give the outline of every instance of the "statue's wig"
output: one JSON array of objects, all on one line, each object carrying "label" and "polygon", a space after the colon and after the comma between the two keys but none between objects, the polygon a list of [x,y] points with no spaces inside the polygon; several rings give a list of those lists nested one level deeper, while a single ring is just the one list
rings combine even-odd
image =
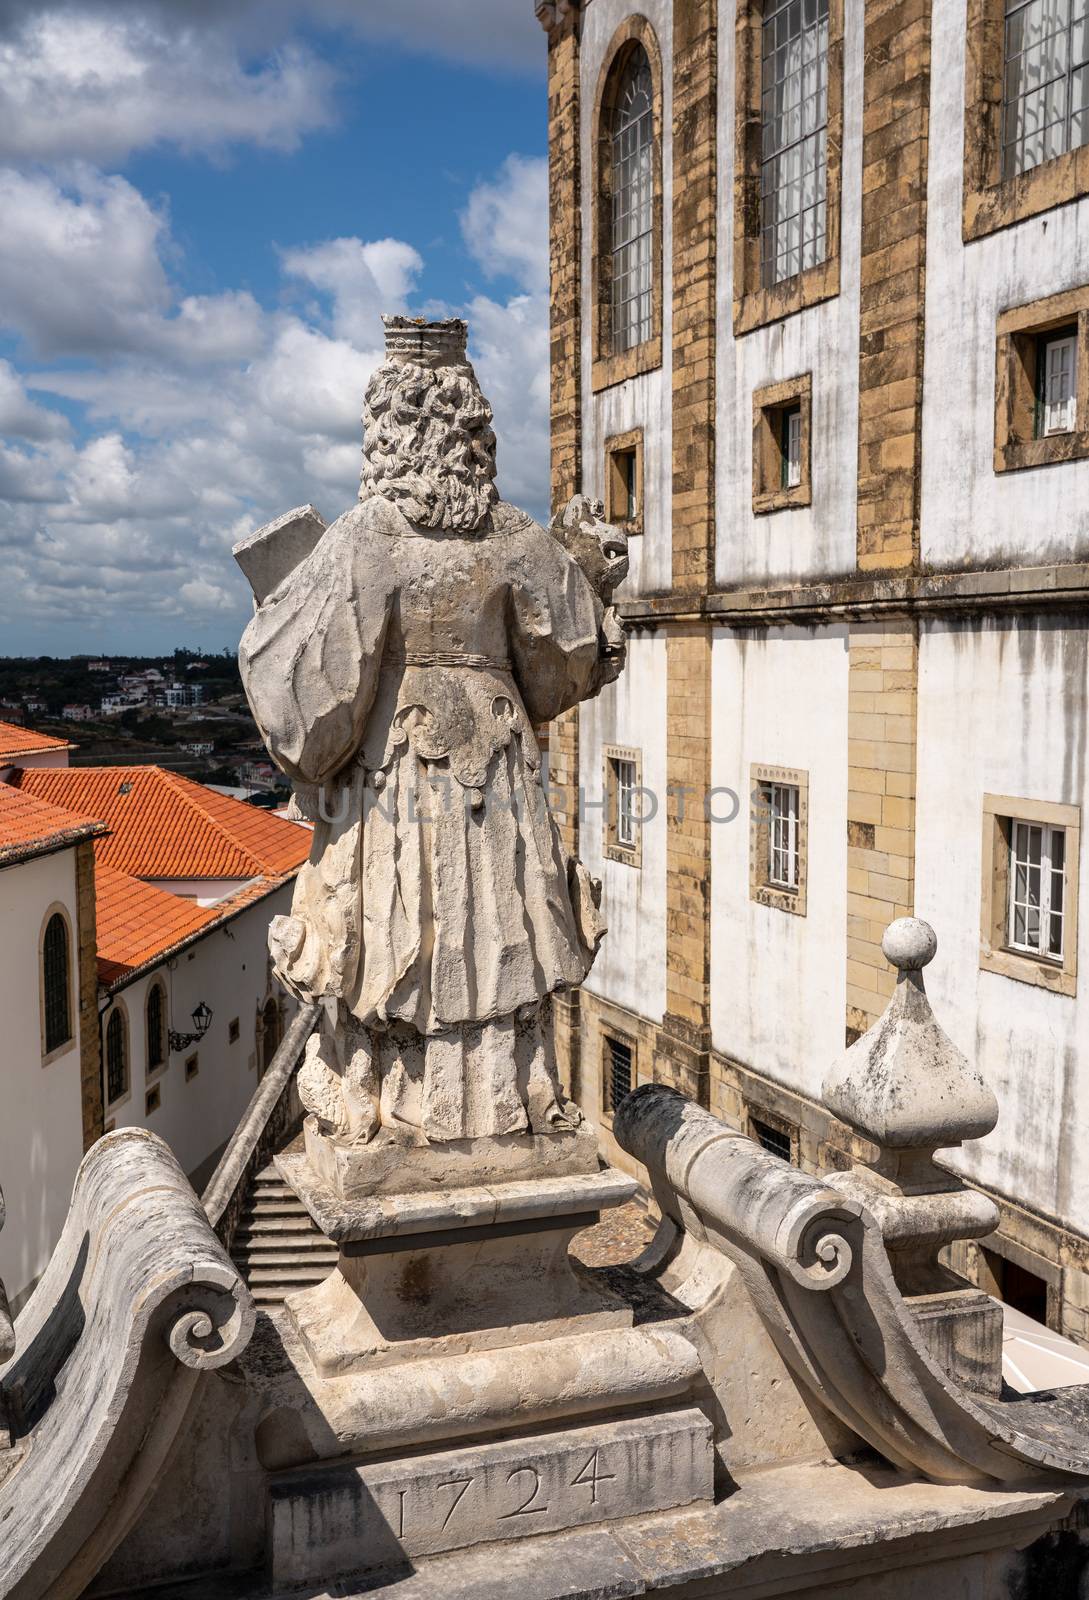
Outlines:
[{"label": "statue's wig", "polygon": [[363,416],[364,438],[360,499],[376,494],[395,502],[408,519],[425,527],[472,533],[487,525],[491,508],[496,502],[496,443],[491,412],[469,364],[426,366],[412,360],[386,360],[375,372],[366,391]]}]

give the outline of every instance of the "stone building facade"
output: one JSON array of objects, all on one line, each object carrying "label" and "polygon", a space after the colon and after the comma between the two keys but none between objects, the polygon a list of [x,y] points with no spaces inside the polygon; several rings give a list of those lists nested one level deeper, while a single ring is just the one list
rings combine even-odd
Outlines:
[{"label": "stone building facade", "polygon": [[819,1103],[825,1067],[880,1014],[895,979],[879,948],[886,923],[912,910],[942,931],[931,990],[953,1037],[991,1080],[1004,1110],[997,1131],[952,1163],[1000,1204],[1001,1228],[983,1247],[963,1246],[961,1263],[978,1282],[1069,1335],[1089,1341],[1089,1171],[1075,1154],[1089,1134],[1089,934],[1079,930],[1080,817],[1089,799],[1089,654],[1089,111],[1084,23],[1040,0],[641,0],[564,0],[536,7],[548,38],[552,300],[552,486],[555,506],[577,490],[601,498],[630,534],[631,574],[619,600],[631,634],[626,675],[550,731],[550,770],[567,840],[602,878],[610,936],[585,988],[560,1008],[557,1036],[569,1080],[615,1161],[611,1108],[630,1083],[666,1080],[806,1169],[846,1159],[851,1137]]}]

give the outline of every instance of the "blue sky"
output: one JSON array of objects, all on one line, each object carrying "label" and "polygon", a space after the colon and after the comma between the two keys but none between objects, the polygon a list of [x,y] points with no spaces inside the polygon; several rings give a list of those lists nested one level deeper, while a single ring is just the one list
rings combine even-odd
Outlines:
[{"label": "blue sky", "polygon": [[0,362],[0,652],[30,654],[234,645],[250,607],[228,551],[236,538],[292,505],[311,499],[329,519],[352,501],[358,472],[361,393],[381,347],[380,310],[453,311],[469,316],[477,369],[496,409],[502,491],[541,514],[547,499],[547,305],[545,44],[527,0],[402,0],[396,9],[367,0],[87,0],[56,6],[6,4],[0,23]]}]

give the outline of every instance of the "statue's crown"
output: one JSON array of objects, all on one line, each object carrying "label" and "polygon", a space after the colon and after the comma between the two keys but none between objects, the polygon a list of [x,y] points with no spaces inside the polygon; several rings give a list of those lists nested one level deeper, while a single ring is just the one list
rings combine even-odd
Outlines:
[{"label": "statue's crown", "polygon": [[383,317],[387,359],[403,362],[409,362],[428,367],[467,366],[467,323],[456,318],[438,321],[388,315]]}]

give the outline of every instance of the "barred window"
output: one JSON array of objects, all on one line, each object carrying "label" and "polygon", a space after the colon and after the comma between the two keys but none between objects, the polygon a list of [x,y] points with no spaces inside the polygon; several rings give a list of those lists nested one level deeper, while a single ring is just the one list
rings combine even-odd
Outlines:
[{"label": "barred window", "polygon": [[128,1087],[128,1048],[127,1031],[124,1014],[116,1008],[110,1015],[106,1030],[106,1084],[107,1104],[112,1104],[123,1097]]},{"label": "barred window", "polygon": [[1004,64],[1002,176],[1012,177],[1089,142],[1089,0],[1006,0]]},{"label": "barred window", "polygon": [[612,173],[611,280],[611,345],[613,355],[621,354],[650,338],[652,331],[653,291],[653,82],[648,56],[640,44],[630,51],[617,92],[610,133]]},{"label": "barred window", "polygon": [[70,992],[70,952],[68,927],[64,917],[58,912],[50,917],[46,926],[43,942],[42,960],[43,970],[44,1052],[47,1056],[72,1039]]},{"label": "barred window", "polygon": [[764,1150],[789,1163],[792,1159],[792,1140],[788,1133],[753,1116],[750,1118],[752,1135]]},{"label": "barred window", "polygon": [[764,287],[771,287],[825,260],[827,253],[827,147],[829,0],[767,0],[761,27],[761,274]]},{"label": "barred window", "polygon": [[166,1055],[164,991],[161,984],[154,983],[148,993],[146,1018],[147,1028],[147,1070],[152,1071],[163,1065]]},{"label": "barred window", "polygon": [[604,1078],[604,1094],[605,1110],[609,1113],[614,1112],[621,1102],[632,1090],[632,1050],[630,1044],[606,1034],[605,1039]]}]

